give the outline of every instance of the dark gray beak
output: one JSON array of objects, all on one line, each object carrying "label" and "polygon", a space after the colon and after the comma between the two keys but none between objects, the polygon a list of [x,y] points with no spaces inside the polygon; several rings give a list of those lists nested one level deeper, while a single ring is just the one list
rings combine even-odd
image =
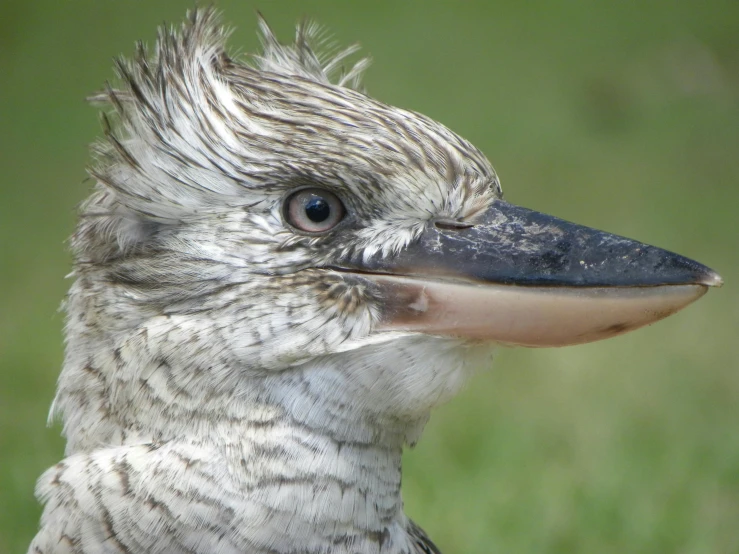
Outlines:
[{"label": "dark gray beak", "polygon": [[709,286],[721,286],[722,279],[711,269],[685,257],[636,241],[573,223],[501,201],[495,201],[478,220],[470,224],[446,221],[431,222],[417,240],[395,256],[364,260],[358,257],[346,260],[341,270],[360,273],[378,289],[384,298],[383,326],[389,329],[415,331],[532,346],[555,346],[593,341],[625,332],[656,321],[681,309],[704,294]]}]

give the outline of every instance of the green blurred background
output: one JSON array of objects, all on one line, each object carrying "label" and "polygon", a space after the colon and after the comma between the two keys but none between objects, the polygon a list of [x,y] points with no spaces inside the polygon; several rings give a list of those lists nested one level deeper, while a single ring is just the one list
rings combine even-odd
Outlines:
[{"label": "green blurred background", "polygon": [[[294,22],[306,14],[325,24],[342,44],[359,41],[375,60],[364,81],[373,97],[435,117],[480,147],[497,166],[508,200],[667,248],[697,259],[721,272],[726,284],[680,314],[644,330],[606,342],[556,350],[501,350],[494,369],[476,377],[471,387],[434,416],[420,445],[405,457],[404,491],[408,513],[424,526],[445,552],[739,553],[739,185],[739,2],[733,1],[561,2],[260,2],[216,1],[236,30],[230,44],[241,53],[256,48],[255,9],[261,10],[284,41],[291,38]],[[0,14],[0,552],[24,552],[41,512],[33,496],[34,481],[43,469],[61,459],[63,445],[57,427],[44,427],[62,357],[62,315],[56,311],[70,282],[63,280],[71,265],[64,241],[74,227],[75,207],[92,185],[85,181],[86,147],[99,133],[96,114],[82,99],[112,76],[111,57],[132,52],[134,39],[152,40],[159,22],[180,22],[191,1],[2,0]]]}]

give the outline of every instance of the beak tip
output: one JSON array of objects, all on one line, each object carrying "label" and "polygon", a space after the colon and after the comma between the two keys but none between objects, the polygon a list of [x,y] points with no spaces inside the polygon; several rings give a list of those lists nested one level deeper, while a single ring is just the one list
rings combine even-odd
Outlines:
[{"label": "beak tip", "polygon": [[707,270],[701,279],[700,284],[710,287],[721,287],[724,282],[722,278],[719,274],[712,270]]}]

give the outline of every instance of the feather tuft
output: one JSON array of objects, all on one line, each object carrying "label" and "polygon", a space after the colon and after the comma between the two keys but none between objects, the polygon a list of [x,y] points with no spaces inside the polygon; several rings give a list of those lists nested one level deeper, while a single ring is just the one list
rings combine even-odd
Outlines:
[{"label": "feather tuft", "polygon": [[342,64],[361,48],[357,43],[339,50],[327,36],[323,27],[308,19],[301,20],[296,29],[295,42],[291,45],[285,45],[279,42],[275,34],[262,15],[258,13],[258,23],[262,48],[262,53],[253,57],[259,70],[286,75],[296,75],[325,85],[336,84],[340,86],[355,89],[360,89],[362,75],[371,62],[369,57],[362,58],[353,64],[347,71]]}]

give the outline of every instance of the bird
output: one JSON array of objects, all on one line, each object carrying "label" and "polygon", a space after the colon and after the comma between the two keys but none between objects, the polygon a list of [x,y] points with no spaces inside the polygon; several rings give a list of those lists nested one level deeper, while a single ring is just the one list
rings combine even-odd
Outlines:
[{"label": "bird", "polygon": [[36,491],[45,508],[29,553],[440,554],[430,537],[403,512],[400,454],[418,441],[432,410],[453,397],[477,369],[487,367],[498,345],[560,346],[590,342],[630,331],[676,313],[722,281],[712,269],[674,253],[508,203],[492,165],[478,148],[429,117],[373,100],[360,84],[369,59],[347,64],[358,48],[332,49],[320,27],[306,20],[298,24],[294,42],[284,45],[259,15],[260,52],[244,58],[229,54],[220,12],[211,7],[190,10],[182,26],[161,27],[152,50],[139,41],[133,58],[115,60],[117,79],[90,99],[102,108],[102,137],[92,148],[92,192],[81,208],[72,240],[73,282],[66,299],[65,355],[50,418],[61,417],[66,444],[64,458],[40,477]]}]

